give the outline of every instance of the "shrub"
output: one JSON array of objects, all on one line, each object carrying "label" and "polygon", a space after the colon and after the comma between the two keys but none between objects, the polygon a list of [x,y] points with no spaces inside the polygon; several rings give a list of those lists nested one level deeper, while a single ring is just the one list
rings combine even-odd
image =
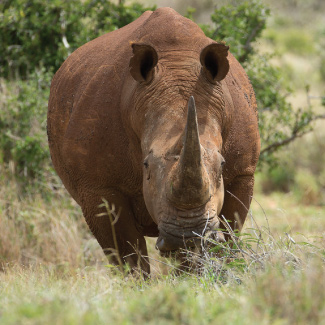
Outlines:
[{"label": "shrub", "polygon": [[35,0],[31,1],[17,0],[5,0],[0,5],[0,43],[2,55],[0,56],[1,75],[7,77],[21,76],[25,77],[37,67],[40,63],[47,67],[58,68],[69,53],[69,46],[64,41],[73,41],[75,36],[81,28],[81,23],[82,9],[81,2],[77,0],[65,1],[61,0],[53,1]]},{"label": "shrub", "polygon": [[61,0],[52,1],[38,0],[27,1],[21,0],[5,0],[0,3],[0,76],[9,77],[21,76],[25,78],[41,64],[47,68],[53,68],[55,72],[71,52],[88,41],[99,36],[103,33],[122,27],[136,19],[145,11],[154,7],[148,8],[136,3],[129,6],[120,1],[117,5],[105,0],[71,0],[67,1]]},{"label": "shrub", "polygon": [[34,177],[39,176],[41,171],[49,161],[49,152],[46,140],[46,120],[47,104],[49,93],[50,81],[52,76],[52,72],[46,72],[44,69],[39,71],[35,71],[27,81],[18,80],[13,83],[7,82],[3,80],[1,83],[2,89],[2,100],[0,103],[0,128],[2,131],[0,134],[0,162],[9,164],[12,161],[13,169],[16,175],[34,178]]}]

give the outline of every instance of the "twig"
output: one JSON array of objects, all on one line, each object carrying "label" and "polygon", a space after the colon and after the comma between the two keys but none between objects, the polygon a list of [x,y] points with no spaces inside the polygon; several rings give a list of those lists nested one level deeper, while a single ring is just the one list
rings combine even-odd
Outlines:
[{"label": "twig", "polygon": [[[118,262],[120,268],[123,273],[123,263],[120,256],[119,251],[116,234],[115,229],[115,224],[118,220],[121,212],[121,208],[116,215],[115,211],[115,207],[114,203],[110,209],[109,204],[106,199],[102,198],[103,203],[98,207],[105,207],[107,212],[107,214],[105,213],[101,213],[96,216],[99,216],[108,215],[111,225],[112,235],[116,253],[116,258]],[[113,219],[114,216],[114,221]]]},{"label": "twig", "polygon": [[262,150],[261,149],[260,155],[262,155],[266,152],[272,152],[285,145],[291,142],[297,138],[301,137],[306,134],[310,132],[312,130],[308,130],[299,134],[293,134],[289,137],[281,141],[280,141],[273,143]]},{"label": "twig", "polygon": [[[309,125],[310,123],[320,119],[325,119],[325,114],[316,115],[310,118],[305,122],[300,125],[298,117],[298,113],[297,112],[295,124],[296,123],[291,135],[285,139],[271,144],[262,150],[261,150],[260,154],[262,155],[266,152],[273,152],[279,148],[283,146],[288,144],[294,140],[301,137],[306,134],[312,131],[313,130],[307,130],[300,133],[299,132],[305,127]],[[308,93],[308,89],[307,92],[307,99],[308,107],[311,111],[311,106],[310,99],[325,99],[325,96],[310,96]]]},{"label": "twig", "polygon": [[259,206],[262,210],[264,216],[266,220],[269,234],[271,235],[270,231],[270,227],[269,223],[268,218],[264,209],[260,203],[252,196],[252,200],[254,200]]},{"label": "twig", "polygon": [[20,141],[23,139],[21,137],[17,136],[14,135],[9,132],[6,132],[5,135],[11,139],[16,141]]}]

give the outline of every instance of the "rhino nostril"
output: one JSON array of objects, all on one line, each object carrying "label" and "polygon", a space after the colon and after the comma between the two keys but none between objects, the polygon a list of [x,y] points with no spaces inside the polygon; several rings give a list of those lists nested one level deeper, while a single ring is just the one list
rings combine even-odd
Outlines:
[{"label": "rhino nostril", "polygon": [[164,246],[165,243],[163,238],[159,237],[157,240],[155,247],[157,250],[162,250]]},{"label": "rhino nostril", "polygon": [[155,248],[162,252],[168,252],[178,250],[181,246],[182,248],[182,243],[180,239],[178,238],[173,238],[171,237],[165,238],[161,236],[158,237],[155,247],[157,247]]},{"label": "rhino nostril", "polygon": [[165,237],[159,236],[156,243],[155,248],[161,252],[170,252],[175,251],[182,248],[186,249],[190,249],[194,247],[199,247],[201,242],[201,238],[182,238],[184,239],[174,237],[172,236]]}]

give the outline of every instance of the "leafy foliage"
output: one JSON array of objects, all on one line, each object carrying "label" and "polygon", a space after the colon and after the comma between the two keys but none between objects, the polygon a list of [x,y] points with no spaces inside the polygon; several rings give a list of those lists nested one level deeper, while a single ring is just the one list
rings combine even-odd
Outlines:
[{"label": "leafy foliage", "polygon": [[3,82],[2,87],[7,89],[2,91],[7,93],[0,104],[0,129],[2,130],[0,134],[0,161],[6,163],[13,162],[13,168],[18,175],[33,177],[38,176],[43,167],[49,160],[49,152],[48,147],[44,139],[46,139],[46,122],[47,102],[49,94],[49,88],[52,74],[44,71],[44,69],[33,73],[27,81],[23,81],[19,80],[14,83]]},{"label": "leafy foliage", "polygon": [[88,8],[91,8],[91,12],[90,16],[93,18],[94,24],[92,31],[93,36],[97,35],[117,29],[123,27],[136,19],[143,13],[147,10],[155,10],[155,6],[151,7],[145,7],[141,4],[136,2],[130,4],[126,6],[123,1],[118,4],[115,4],[109,1],[105,0],[97,0],[95,1],[88,1]]},{"label": "leafy foliage", "polygon": [[80,1],[75,0],[69,1],[60,0],[47,2],[42,0],[35,0],[31,1],[17,0],[12,1],[6,0],[0,4],[0,36],[1,52],[0,65],[2,69],[0,73],[4,76],[16,75],[25,76],[36,68],[41,63],[48,67],[58,68],[64,59],[69,54],[69,50],[63,43],[64,38],[73,41],[81,28],[81,23],[80,16],[82,16]]},{"label": "leafy foliage", "polygon": [[250,55],[254,53],[254,48],[251,44],[261,36],[262,31],[266,28],[266,21],[270,14],[270,10],[267,8],[259,1],[253,0],[255,1],[245,1],[237,6],[229,5],[222,6],[220,9],[216,9],[211,16],[212,25],[201,25],[201,27],[207,36],[214,39],[223,41],[231,45],[231,53],[242,63],[249,59]]},{"label": "leafy foliage", "polygon": [[105,0],[71,0],[67,1],[61,0],[50,1],[38,0],[27,1],[21,0],[4,0],[0,5],[0,47],[1,51],[0,64],[0,75],[7,77],[21,76],[26,77],[32,71],[41,64],[48,68],[58,69],[66,57],[74,50],[88,41],[102,34],[124,26],[137,18],[145,11],[153,8],[147,8],[140,4],[135,3],[129,6],[125,5],[123,0],[117,5]]}]

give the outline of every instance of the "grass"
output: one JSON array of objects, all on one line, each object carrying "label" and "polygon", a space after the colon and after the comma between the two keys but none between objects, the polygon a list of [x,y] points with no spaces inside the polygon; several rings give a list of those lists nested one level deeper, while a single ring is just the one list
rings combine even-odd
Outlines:
[{"label": "grass", "polygon": [[142,323],[155,324],[207,324],[219,322],[230,324],[321,324],[325,310],[325,282],[320,280],[324,277],[323,263],[319,257],[310,257],[299,261],[295,255],[291,259],[275,255],[262,269],[240,272],[234,268],[231,272],[238,272],[242,279],[240,283],[231,278],[223,284],[210,277],[186,276],[188,277],[160,276],[147,282],[132,278],[125,279],[118,275],[114,275],[104,266],[91,267],[75,270],[68,268],[64,270],[42,266],[24,267],[18,266],[5,268],[4,272],[0,274],[0,300],[1,324],[134,324]]},{"label": "grass", "polygon": [[108,264],[96,242],[89,232],[78,208],[62,188],[51,199],[38,196],[21,198],[13,179],[2,178],[0,194],[0,259],[2,267],[0,274],[0,324],[7,324],[163,324],[212,324],[223,322],[230,324],[323,324],[325,314],[325,282],[324,261],[325,257],[324,222],[321,208],[299,206],[293,196],[274,193],[268,197],[258,192],[243,234],[235,247],[226,246],[223,254],[217,254],[207,249],[203,257],[196,257],[199,272],[177,275],[173,272],[175,265],[172,260],[159,258],[153,247],[153,240],[149,240],[149,251],[151,256],[159,261],[154,263],[152,279],[146,281],[132,276],[125,277]]},{"label": "grass", "polygon": [[[0,180],[0,268],[3,263],[17,263],[25,265],[34,264],[63,265],[68,263],[72,267],[83,267],[98,260],[103,260],[104,256],[98,244],[90,233],[81,213],[80,209],[63,188],[59,189],[55,194],[49,197],[38,194],[29,195],[28,193],[22,193],[18,183],[14,178],[7,175]],[[3,168],[1,172],[3,175],[8,172]]]}]

